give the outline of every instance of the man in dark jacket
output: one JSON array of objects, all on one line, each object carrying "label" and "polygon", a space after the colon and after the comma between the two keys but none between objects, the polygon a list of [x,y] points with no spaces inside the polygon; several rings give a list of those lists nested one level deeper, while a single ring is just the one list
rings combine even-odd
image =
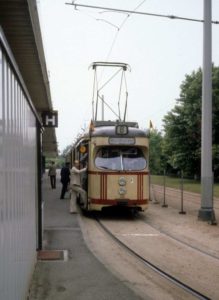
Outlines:
[{"label": "man in dark jacket", "polygon": [[62,167],[60,175],[61,175],[62,190],[61,193],[60,199],[64,199],[65,194],[67,190],[68,185],[70,181],[70,168],[69,170],[70,164],[68,163],[66,163],[64,167]]}]

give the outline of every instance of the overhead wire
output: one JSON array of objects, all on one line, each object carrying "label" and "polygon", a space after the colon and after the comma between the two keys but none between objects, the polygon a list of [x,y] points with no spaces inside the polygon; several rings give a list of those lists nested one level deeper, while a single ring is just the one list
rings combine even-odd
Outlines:
[{"label": "overhead wire", "polygon": [[[76,7],[83,7],[95,9],[104,9],[108,11],[117,12],[127,13],[134,14],[145,15],[155,17],[159,17],[172,19],[176,19],[188,21],[199,22],[204,22],[204,20],[200,19],[190,18],[177,16],[175,15],[168,15],[151,13],[143,12],[139,12],[129,10],[113,8],[97,6],[85,5],[81,4],[69,3],[65,3],[68,5],[72,5]],[[219,21],[216,20],[215,22],[213,19],[212,24],[219,24]]]},{"label": "overhead wire", "polygon": [[[129,10],[117,9],[104,7],[96,6],[91,6],[87,5],[75,4],[76,0],[71,2],[73,3],[66,3],[64,4],[70,5],[74,5],[75,9],[79,10],[78,9],[78,7],[84,7],[94,9],[105,9],[107,13],[108,12],[121,13],[127,14],[126,18],[124,19],[120,25],[121,26],[117,26],[110,22],[106,20],[102,19],[97,19],[93,16],[86,14],[90,17],[98,21],[101,21],[107,23],[115,28],[116,28],[117,31],[114,37],[108,53],[106,59],[106,61],[108,61],[119,34],[119,33],[124,25],[128,19],[132,14],[145,15],[155,17],[159,17],[173,19],[177,19],[181,20],[197,22],[202,22],[203,24],[203,20],[199,19],[182,17],[171,15],[167,15],[151,13],[143,12],[136,12],[136,10],[147,0],[143,0],[133,11]],[[219,24],[219,21],[212,21],[212,24]],[[81,13],[85,13],[81,10],[80,11]]]},{"label": "overhead wire", "polygon": [[[132,11],[116,10],[110,10],[110,11],[127,14],[127,15],[124,19],[119,26],[116,25],[108,21],[108,20],[96,18],[90,15],[87,15],[97,21],[101,21],[106,23],[112,26],[116,29],[116,33],[115,34],[108,53],[107,54],[105,61],[107,62],[108,61],[116,42],[118,38],[120,32],[123,27],[132,14],[136,13],[136,10],[143,5],[146,1],[147,0],[142,0]],[[96,114],[97,114],[98,99],[100,98],[108,108],[118,117],[121,118],[120,107],[119,110],[119,115],[115,112],[107,102],[101,97],[100,97],[99,92],[100,91],[98,88],[97,93]],[[125,81],[126,94],[125,109],[123,119],[124,121],[127,111],[127,98],[128,100],[127,84],[125,75],[124,73],[122,77],[126,80]],[[102,79],[104,68],[103,68],[99,81],[99,83],[97,79],[97,74],[95,70],[95,75],[96,88]],[[84,6],[82,5],[75,4],[76,1],[72,1],[72,3],[75,7],[76,10],[78,6]],[[120,88],[120,92],[118,106],[120,106],[121,86]],[[94,93],[93,95],[92,106],[94,106]],[[106,83],[100,88],[101,89],[104,87]],[[107,8],[106,12],[110,12]],[[93,112],[93,117],[94,115],[94,110]],[[100,12],[100,13],[104,13],[105,12]],[[97,118],[97,115],[94,117]],[[84,12],[82,11],[80,10],[80,12]],[[119,73],[118,71],[116,74]]]},{"label": "overhead wire", "polygon": [[[108,53],[105,60],[106,62],[108,61],[111,54],[114,46],[118,37],[119,33],[125,24],[128,19],[132,14],[132,12],[127,14],[127,15],[120,25],[118,26],[108,21],[108,20],[96,18],[89,14],[83,12],[84,11],[79,10],[82,14],[82,11],[83,13],[91,18],[95,19],[97,21],[101,21],[106,23],[114,27],[117,31],[114,37]],[[97,83],[93,86],[97,88],[97,87],[102,78],[104,72],[104,68],[103,67],[102,72],[99,81],[99,83],[97,79],[97,73],[95,70],[95,80],[93,80]],[[124,120],[125,118],[127,106],[127,100],[128,96],[127,89],[127,84],[125,81],[126,91],[126,101],[125,105]],[[118,116],[106,101],[103,100],[103,98],[99,98],[104,102],[104,104],[108,106],[113,113],[117,116]],[[147,0],[143,0],[134,8],[133,12],[134,12]],[[92,114],[94,117],[94,91],[93,89],[92,106]],[[79,8],[77,7],[81,5],[76,4],[76,0],[71,2],[72,6],[73,4],[76,11]],[[100,90],[97,90],[97,97],[96,110],[97,110],[98,105],[99,93]],[[119,101],[118,105],[120,105],[120,99],[119,97]],[[119,110],[119,119],[120,117],[120,108]],[[101,90],[106,83],[100,88]],[[97,111],[96,112],[96,114],[95,119],[97,116]],[[121,89],[120,91],[120,97],[121,95]],[[66,4],[70,4],[71,3],[66,3]],[[116,72],[116,74],[118,73],[120,72]]]},{"label": "overhead wire", "polygon": [[139,5],[137,5],[133,11],[133,12],[127,14],[127,15],[118,28],[118,30],[115,35],[113,40],[109,51],[106,57],[106,61],[108,61],[109,57],[110,56],[116,41],[121,30],[127,21],[130,16],[141,6],[143,5],[143,3],[147,0],[143,0]]},{"label": "overhead wire", "polygon": [[[128,13],[126,17],[124,19],[118,27],[110,22],[106,21],[106,23],[108,23],[113,26],[117,29],[116,33],[114,36],[112,43],[110,47],[110,49],[106,57],[105,61],[108,62],[109,60],[109,58],[112,52],[116,42],[118,38],[118,36],[121,30],[127,21],[128,19],[132,14],[133,13]],[[128,92],[127,91],[127,84],[125,81],[126,91],[126,99],[125,104],[124,121],[125,119],[125,118],[127,107]],[[121,118],[120,107],[121,88],[121,86],[120,85],[119,98],[118,103],[119,119]],[[142,0],[134,9],[133,12],[135,12],[139,7],[143,5],[146,0]],[[101,74],[99,80],[101,82],[104,71],[104,67]],[[124,76],[124,72],[122,72],[123,77],[122,75],[121,81]],[[103,102],[106,104],[106,101]],[[104,19],[99,19],[102,20]]]}]

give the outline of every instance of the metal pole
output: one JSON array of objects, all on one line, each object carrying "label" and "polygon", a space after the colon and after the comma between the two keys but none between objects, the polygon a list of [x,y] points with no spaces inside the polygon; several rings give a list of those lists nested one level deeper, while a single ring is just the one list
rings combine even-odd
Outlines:
[{"label": "metal pole", "polygon": [[166,203],[166,172],[164,169],[164,173],[163,182],[164,187],[163,192],[164,190],[163,199],[163,203],[162,207],[168,207],[168,205]]},{"label": "metal pole", "polygon": [[102,95],[102,121],[104,121],[104,95]]},{"label": "metal pole", "polygon": [[183,203],[183,191],[184,189],[183,182],[184,184],[183,179],[183,171],[181,171],[181,185],[180,183],[181,187],[181,211],[180,209],[179,214],[186,214],[185,210],[184,212]]},{"label": "metal pole", "polygon": [[152,201],[151,196],[151,176],[150,171],[148,176],[149,180],[149,201]]},{"label": "metal pole", "polygon": [[152,183],[151,182],[151,174],[149,174],[149,183],[150,181],[149,185],[150,189],[149,187],[150,195],[149,200],[152,201],[153,204],[159,204],[159,203],[156,198],[156,195],[154,193],[154,187]]},{"label": "metal pole", "polygon": [[38,235],[37,239],[37,250],[42,250],[43,244],[43,209],[42,190],[42,138],[41,125],[37,122],[37,168],[37,176],[38,196],[38,203],[37,230]]},{"label": "metal pole", "polygon": [[204,16],[203,39],[203,68],[202,91],[202,123],[201,146],[201,207],[198,214],[198,218],[204,221],[209,221],[215,218],[213,207],[212,180],[212,39],[211,16],[211,0],[204,0]]}]

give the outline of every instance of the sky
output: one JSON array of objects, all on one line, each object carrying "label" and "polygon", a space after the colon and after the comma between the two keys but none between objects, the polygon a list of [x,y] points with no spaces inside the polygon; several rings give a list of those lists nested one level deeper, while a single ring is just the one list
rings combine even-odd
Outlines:
[{"label": "sky", "polygon": [[[150,121],[157,130],[162,131],[163,117],[176,105],[176,100],[180,95],[180,86],[185,79],[185,74],[190,74],[202,66],[203,56],[203,24],[198,22],[175,20],[142,15],[108,12],[104,9],[96,10],[89,8],[79,8],[75,10],[73,6],[64,4],[67,2],[71,4],[72,0],[37,0],[43,41],[50,84],[53,107],[59,114],[59,126],[56,131],[59,150],[62,152],[66,146],[72,144],[77,135],[87,126],[92,118],[92,104],[94,71],[89,66],[96,61],[121,62],[129,64],[132,71],[125,71],[128,95],[127,121],[138,121],[140,128],[147,129]],[[143,12],[168,15],[174,15],[188,18],[203,19],[203,10],[204,0],[93,0],[76,0],[75,4],[80,4],[115,8],[129,10],[135,10]],[[219,66],[219,25],[212,25],[212,60],[215,66]],[[104,96],[105,101],[117,110],[118,94],[110,93],[117,88],[121,78],[116,77],[110,85]],[[98,76],[99,85],[103,84],[115,71],[110,69],[101,69]],[[212,20],[219,20],[219,0],[212,0]],[[105,114],[105,119],[116,119],[107,108]],[[123,85],[122,96],[124,97],[125,90]]]}]

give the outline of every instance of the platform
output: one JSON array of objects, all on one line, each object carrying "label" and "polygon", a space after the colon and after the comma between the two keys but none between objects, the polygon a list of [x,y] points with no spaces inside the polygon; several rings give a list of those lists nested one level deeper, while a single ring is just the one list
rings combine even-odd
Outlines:
[{"label": "platform", "polygon": [[43,180],[43,189],[44,211],[43,217],[44,221],[43,247],[43,251],[38,253],[38,259],[30,287],[29,300],[86,300],[90,299],[95,300],[114,299],[134,300],[140,299],[123,281],[116,277],[103,265],[96,258],[90,251],[85,244],[79,224],[79,220],[77,214],[69,214],[69,203],[68,194],[65,199],[60,201],[61,185],[60,180],[57,178],[57,189],[50,189],[50,182],[48,176],[44,175]]}]

